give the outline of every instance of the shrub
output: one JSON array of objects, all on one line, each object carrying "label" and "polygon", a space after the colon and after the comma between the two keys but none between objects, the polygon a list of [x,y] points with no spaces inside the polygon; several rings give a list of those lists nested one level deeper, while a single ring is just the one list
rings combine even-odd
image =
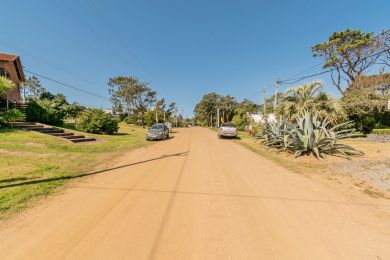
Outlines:
[{"label": "shrub", "polygon": [[0,114],[1,119],[0,120],[0,124],[5,124],[3,125],[10,124],[12,128],[13,127],[13,123],[24,119],[24,115],[20,110],[16,109],[11,109],[7,111]]},{"label": "shrub", "polygon": [[376,121],[375,117],[371,116],[364,116],[360,122],[361,130],[364,134],[369,134],[373,130],[376,123]]},{"label": "shrub", "polygon": [[326,155],[334,155],[349,158],[349,156],[364,154],[348,145],[337,143],[340,139],[352,137],[356,137],[356,134],[352,134],[352,129],[341,129],[346,125],[350,123],[348,122],[337,125],[329,129],[330,122],[327,118],[321,121],[317,120],[317,114],[313,115],[306,111],[298,117],[298,122],[294,125],[284,120],[279,120],[279,123],[268,124],[262,135],[257,138],[263,138],[265,145],[271,148],[275,148],[281,151],[293,153],[295,157],[313,154],[317,159],[322,158],[326,158]]},{"label": "shrub", "polygon": [[118,132],[118,121],[111,115],[106,113],[100,109],[86,109],[77,119],[76,129],[82,131],[89,133],[98,134],[113,134]]},{"label": "shrub", "polygon": [[26,117],[28,121],[37,122],[53,125],[63,125],[64,119],[66,115],[66,109],[62,104],[58,104],[55,100],[44,99],[42,100],[30,100],[26,109]]},{"label": "shrub", "polygon": [[123,121],[128,124],[140,125],[140,122],[138,117],[136,116],[138,115],[133,114],[129,114]]}]

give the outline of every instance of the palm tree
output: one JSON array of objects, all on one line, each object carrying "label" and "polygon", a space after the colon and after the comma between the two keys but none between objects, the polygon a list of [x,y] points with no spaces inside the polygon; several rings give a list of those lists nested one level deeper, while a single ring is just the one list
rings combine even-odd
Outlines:
[{"label": "palm tree", "polygon": [[8,95],[7,93],[11,90],[16,86],[14,82],[7,78],[3,76],[0,76],[0,96],[1,96],[5,94],[7,94],[7,109],[8,111]]},{"label": "palm tree", "polygon": [[323,119],[327,117],[331,122],[332,124],[336,124],[344,120],[346,117],[345,113],[342,107],[338,101],[334,99],[328,94],[324,92],[321,92],[323,85],[320,81],[314,81],[313,82],[294,88],[288,89],[286,93],[288,94],[281,100],[281,104],[277,108],[277,114],[292,121],[296,121],[299,115],[305,111],[309,111],[318,114],[319,119]]}]

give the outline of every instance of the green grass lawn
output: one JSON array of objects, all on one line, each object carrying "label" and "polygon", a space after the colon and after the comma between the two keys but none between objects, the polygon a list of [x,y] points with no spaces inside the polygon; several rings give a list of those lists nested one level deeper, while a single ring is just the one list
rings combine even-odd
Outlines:
[{"label": "green grass lawn", "polygon": [[84,144],[75,144],[63,139],[39,133],[12,129],[0,129],[0,219],[5,219],[22,210],[38,199],[48,195],[60,189],[60,186],[73,177],[81,175],[91,171],[108,167],[113,158],[124,152],[143,146],[147,144],[145,137],[146,130],[139,127],[136,127],[121,123],[118,135],[96,135],[86,134],[89,136],[96,137],[99,141],[94,143]]}]

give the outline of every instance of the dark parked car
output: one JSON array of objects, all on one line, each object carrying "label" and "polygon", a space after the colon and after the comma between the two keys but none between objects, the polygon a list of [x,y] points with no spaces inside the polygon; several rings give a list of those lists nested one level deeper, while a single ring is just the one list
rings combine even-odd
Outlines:
[{"label": "dark parked car", "polygon": [[169,129],[165,124],[159,123],[151,126],[148,131],[146,136],[146,140],[163,140],[169,138]]},{"label": "dark parked car", "polygon": [[235,126],[231,123],[223,123],[219,129],[218,132],[218,136],[219,138],[226,137],[234,137],[234,139],[237,135],[237,130]]}]

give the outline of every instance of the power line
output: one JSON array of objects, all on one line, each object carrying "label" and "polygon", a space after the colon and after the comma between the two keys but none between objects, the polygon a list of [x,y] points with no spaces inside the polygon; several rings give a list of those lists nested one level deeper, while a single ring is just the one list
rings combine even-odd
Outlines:
[{"label": "power line", "polygon": [[[290,80],[295,77],[302,74],[303,73],[312,70],[312,69],[317,67],[326,63],[326,61],[324,61],[320,63],[310,67],[285,79],[282,80],[281,83],[290,84],[294,84],[304,79],[309,78],[315,76],[321,75],[335,70],[337,69],[329,69],[329,70],[302,77],[295,81],[291,83],[286,82],[289,80]],[[364,59],[362,60],[364,60],[388,51],[390,50],[389,48],[386,49],[381,51],[377,53],[375,53]],[[379,38],[382,35],[386,33],[386,31],[384,31],[375,36],[375,38]]]},{"label": "power line", "polygon": [[99,95],[82,89],[66,83],[61,82],[57,80],[51,78],[47,76],[34,72],[28,70],[24,68],[24,72],[25,71],[33,75],[38,76],[45,79],[50,81],[61,85],[78,91],[88,94],[93,96],[98,97],[107,101],[111,101],[107,98]]},{"label": "power line", "polygon": [[[336,70],[336,68],[331,68],[331,69],[318,73],[313,74],[302,77],[292,82],[289,82],[285,80],[283,80],[280,82],[288,85],[293,84],[294,84],[304,79],[320,75],[328,73]],[[368,59],[377,55],[379,55],[390,50],[390,48],[388,48],[386,49],[381,51],[373,54],[369,56],[362,59],[362,61]],[[348,65],[344,65],[340,67],[343,68],[344,68]]]},{"label": "power line", "polygon": [[[149,74],[149,76],[152,76],[149,70],[143,62],[135,55],[133,51],[128,48],[128,46],[121,36],[121,35],[116,32],[116,31],[111,29],[109,31],[112,35],[116,37],[116,38],[126,50],[138,63],[143,68],[145,72]],[[110,27],[104,15],[96,6],[92,1],[87,0],[86,3],[89,8],[96,17],[102,22],[104,22],[110,29]]]},{"label": "power line", "polygon": [[81,76],[76,75],[73,73],[54,63],[49,62],[44,60],[45,59],[40,58],[25,51],[18,48],[12,47],[3,43],[0,43],[0,45],[4,46],[5,47],[10,48],[16,51],[32,58],[42,63],[52,67],[56,69],[72,76],[77,79],[79,79],[88,83],[92,85],[97,86],[98,84],[94,82],[84,78],[79,77]]}]

